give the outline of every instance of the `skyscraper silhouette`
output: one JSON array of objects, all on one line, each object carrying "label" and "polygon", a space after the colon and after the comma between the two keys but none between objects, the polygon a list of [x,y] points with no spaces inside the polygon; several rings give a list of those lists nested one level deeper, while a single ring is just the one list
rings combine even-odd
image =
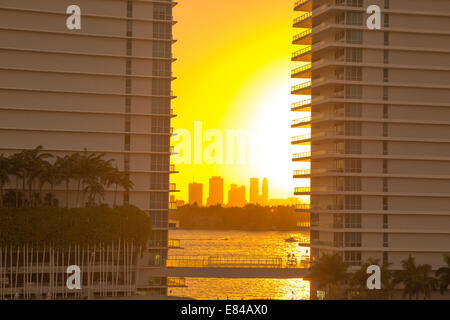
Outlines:
[{"label": "skyscraper silhouette", "polygon": [[259,202],[259,178],[250,178],[250,199],[249,199],[251,204],[258,204]]},{"label": "skyscraper silhouette", "polygon": [[268,203],[268,179],[266,178],[264,178],[262,182],[262,190],[261,197],[260,201],[261,205],[267,205]]},{"label": "skyscraper silhouette", "polygon": [[203,184],[197,183],[190,183],[189,186],[189,203],[190,205],[197,204],[198,206],[202,206],[203,204]]},{"label": "skyscraper silhouette", "polygon": [[207,205],[210,206],[219,205],[223,205],[223,192],[224,192],[223,188],[224,182],[223,178],[219,177],[220,176],[216,176],[209,179],[209,196],[207,200]]}]

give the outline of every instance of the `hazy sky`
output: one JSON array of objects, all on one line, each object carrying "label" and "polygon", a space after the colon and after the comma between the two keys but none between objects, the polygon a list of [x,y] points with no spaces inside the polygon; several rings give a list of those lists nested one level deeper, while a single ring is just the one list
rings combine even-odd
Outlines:
[{"label": "hazy sky", "polygon": [[[208,178],[213,175],[221,175],[225,181],[225,201],[230,183],[245,185],[248,193],[249,176],[265,177],[269,179],[269,197],[274,198],[283,198],[292,196],[293,189],[292,169],[301,167],[292,165],[290,158],[293,150],[297,152],[307,151],[301,147],[294,149],[290,146],[290,136],[307,132],[289,129],[290,120],[303,115],[295,115],[290,112],[290,103],[302,98],[290,98],[290,69],[295,65],[290,60],[291,53],[301,48],[290,45],[293,35],[292,20],[296,16],[293,11],[293,1],[267,0],[180,0],[174,11],[174,17],[178,22],[174,28],[174,38],[178,40],[174,47],[174,56],[177,60],[174,65],[174,76],[179,78],[173,82],[174,94],[179,97],[173,101],[173,107],[178,116],[173,121],[174,128],[190,130],[192,140],[192,163],[194,159],[194,121],[202,121],[203,132],[209,129],[217,129],[224,134],[224,159],[226,159],[226,150],[225,141],[227,129],[242,129],[255,133],[258,137],[251,152],[255,163],[245,165],[178,164],[177,169],[181,172],[171,177],[181,191],[177,198],[187,199],[188,183],[194,180],[204,184],[204,198],[206,202]],[[180,147],[181,135],[171,144]],[[302,186],[301,182],[297,181],[295,186]],[[202,144],[204,148],[208,146],[207,141]]]}]

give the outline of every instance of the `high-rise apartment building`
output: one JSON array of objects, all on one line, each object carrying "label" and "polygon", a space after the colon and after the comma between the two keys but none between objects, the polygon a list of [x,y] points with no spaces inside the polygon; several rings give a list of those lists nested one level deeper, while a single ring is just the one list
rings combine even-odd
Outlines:
[{"label": "high-rise apartment building", "polygon": [[[370,257],[391,263],[393,269],[401,268],[400,262],[412,255],[418,264],[430,264],[434,270],[444,265],[443,254],[450,252],[450,17],[450,1],[432,0],[302,0],[295,2],[295,10],[299,13],[293,24],[299,31],[292,43],[302,46],[292,56],[292,60],[303,64],[292,72],[292,78],[305,80],[292,88],[292,94],[301,96],[292,106],[292,111],[312,113],[292,122],[292,128],[311,128],[311,134],[292,138],[292,144],[311,144],[311,152],[294,154],[293,161],[311,161],[311,170],[298,171],[293,175],[299,178],[311,178],[311,188],[296,188],[295,195],[310,195],[310,205],[300,205],[299,210],[311,213],[311,253],[314,260],[323,252],[340,252],[344,260],[353,265],[359,265]],[[371,4],[381,8],[381,29],[369,30],[366,24],[369,15],[365,12]]]},{"label": "high-rise apartment building", "polygon": [[224,182],[223,178],[222,178],[218,176],[214,176],[216,177],[211,177],[209,180],[209,196],[207,200],[207,206],[223,205]]},{"label": "high-rise apartment building", "polygon": [[[86,149],[90,152],[104,153],[106,159],[112,159],[119,169],[128,172],[134,188],[128,192],[120,191],[120,204],[132,204],[147,212],[152,220],[154,229],[146,251],[143,256],[145,268],[138,271],[132,292],[144,294],[167,294],[167,278],[152,277],[152,267],[157,269],[164,265],[168,250],[168,211],[174,207],[169,202],[169,193],[175,191],[175,186],[169,182],[169,175],[176,170],[169,162],[172,149],[170,145],[172,112],[171,101],[174,97],[171,90],[172,72],[172,27],[174,23],[171,10],[176,3],[170,0],[153,1],[133,0],[88,0],[68,1],[0,0],[0,153],[9,154],[43,145],[45,152],[62,156]],[[67,8],[74,3],[81,9],[81,29],[69,30],[65,21],[71,15],[66,13]],[[108,189],[105,194],[105,203],[113,204],[114,190]],[[56,193],[64,198],[64,187],[56,187]],[[72,191],[78,187],[74,184],[69,186]]]},{"label": "high-rise apartment building", "polygon": [[239,188],[236,184],[232,184],[228,193],[228,206],[231,207],[243,207],[246,205],[245,190],[245,186],[240,186]]},{"label": "high-rise apartment building", "polygon": [[203,204],[203,184],[197,183],[190,183],[189,186],[189,204],[192,205],[197,204],[198,206],[202,206]]},{"label": "high-rise apartment building", "polygon": [[268,199],[269,195],[267,194],[269,193],[268,188],[268,180],[267,178],[263,178],[262,185],[262,189],[261,193],[260,204],[265,206],[266,205],[268,204]]},{"label": "high-rise apartment building", "polygon": [[250,178],[250,182],[249,201],[251,204],[258,204],[259,202],[259,178]]}]

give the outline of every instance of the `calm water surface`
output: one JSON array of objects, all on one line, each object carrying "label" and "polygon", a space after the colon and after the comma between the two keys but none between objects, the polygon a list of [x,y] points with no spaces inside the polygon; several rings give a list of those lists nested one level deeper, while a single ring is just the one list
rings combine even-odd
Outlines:
[{"label": "calm water surface", "polygon": [[[299,247],[297,243],[285,242],[285,239],[292,237],[296,239],[307,238],[306,234],[291,232],[278,232],[272,231],[266,232],[230,231],[178,230],[171,230],[169,238],[181,239],[181,249],[169,249],[169,255],[201,255],[205,256],[220,255],[246,255],[261,256],[265,255],[285,257],[289,254],[294,254],[298,257],[306,253],[309,248]],[[169,295],[190,297],[203,300],[214,299],[224,300],[229,299],[283,299],[287,300],[294,299],[309,299],[309,282],[301,279],[227,279],[205,278],[186,278],[187,288],[169,288]]]}]

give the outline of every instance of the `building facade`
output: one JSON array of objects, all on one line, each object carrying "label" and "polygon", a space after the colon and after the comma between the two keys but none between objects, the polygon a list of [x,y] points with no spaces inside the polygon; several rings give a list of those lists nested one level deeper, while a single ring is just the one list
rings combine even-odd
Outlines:
[{"label": "building facade", "polygon": [[[302,64],[291,73],[299,83],[292,87],[292,94],[299,96],[299,102],[292,104],[292,111],[306,115],[292,122],[292,128],[310,128],[312,133],[292,138],[292,145],[309,144],[312,152],[294,154],[293,162],[311,162],[310,170],[295,171],[294,178],[311,178],[311,188],[296,188],[295,195],[310,195],[310,205],[299,205],[299,211],[311,213],[311,259],[317,259],[322,252],[340,252],[345,261],[356,266],[372,258],[391,263],[393,269],[401,269],[401,261],[412,255],[418,264],[430,264],[434,270],[444,265],[443,255],[450,252],[450,123],[450,1],[432,0],[299,0],[294,5],[299,17],[294,20],[294,27],[299,30],[292,43],[300,46],[291,59]],[[371,4],[381,8],[381,29],[370,30],[365,24],[370,15],[366,11]]]},{"label": "building facade", "polygon": [[[45,151],[58,157],[85,150],[105,154],[105,159],[113,159],[118,168],[128,173],[135,187],[128,192],[121,190],[119,204],[132,204],[147,212],[152,220],[154,229],[143,259],[145,268],[138,271],[134,288],[142,294],[167,294],[167,279],[163,277],[152,277],[152,268],[157,269],[164,266],[169,246],[168,233],[168,212],[175,207],[169,201],[169,193],[176,191],[168,176],[176,170],[170,163],[171,148],[170,144],[172,111],[170,102],[174,97],[171,90],[172,74],[172,27],[174,23],[171,10],[176,3],[170,0],[151,1],[147,0],[80,0],[76,2],[81,10],[81,29],[70,30],[65,23],[70,15],[65,12],[74,2],[67,0],[0,0],[0,153],[9,154],[43,145]],[[104,202],[113,204],[113,190],[107,189]],[[56,187],[56,193],[63,195],[63,187]],[[71,190],[76,190],[76,185],[70,185]]]},{"label": "building facade", "polygon": [[250,204],[258,204],[259,202],[259,178],[250,178],[250,182],[249,199]]},{"label": "building facade", "polygon": [[228,190],[228,206],[231,207],[244,207],[246,204],[246,200],[245,195],[246,197],[245,190],[245,186],[239,186],[235,184],[231,184],[229,192]]}]

